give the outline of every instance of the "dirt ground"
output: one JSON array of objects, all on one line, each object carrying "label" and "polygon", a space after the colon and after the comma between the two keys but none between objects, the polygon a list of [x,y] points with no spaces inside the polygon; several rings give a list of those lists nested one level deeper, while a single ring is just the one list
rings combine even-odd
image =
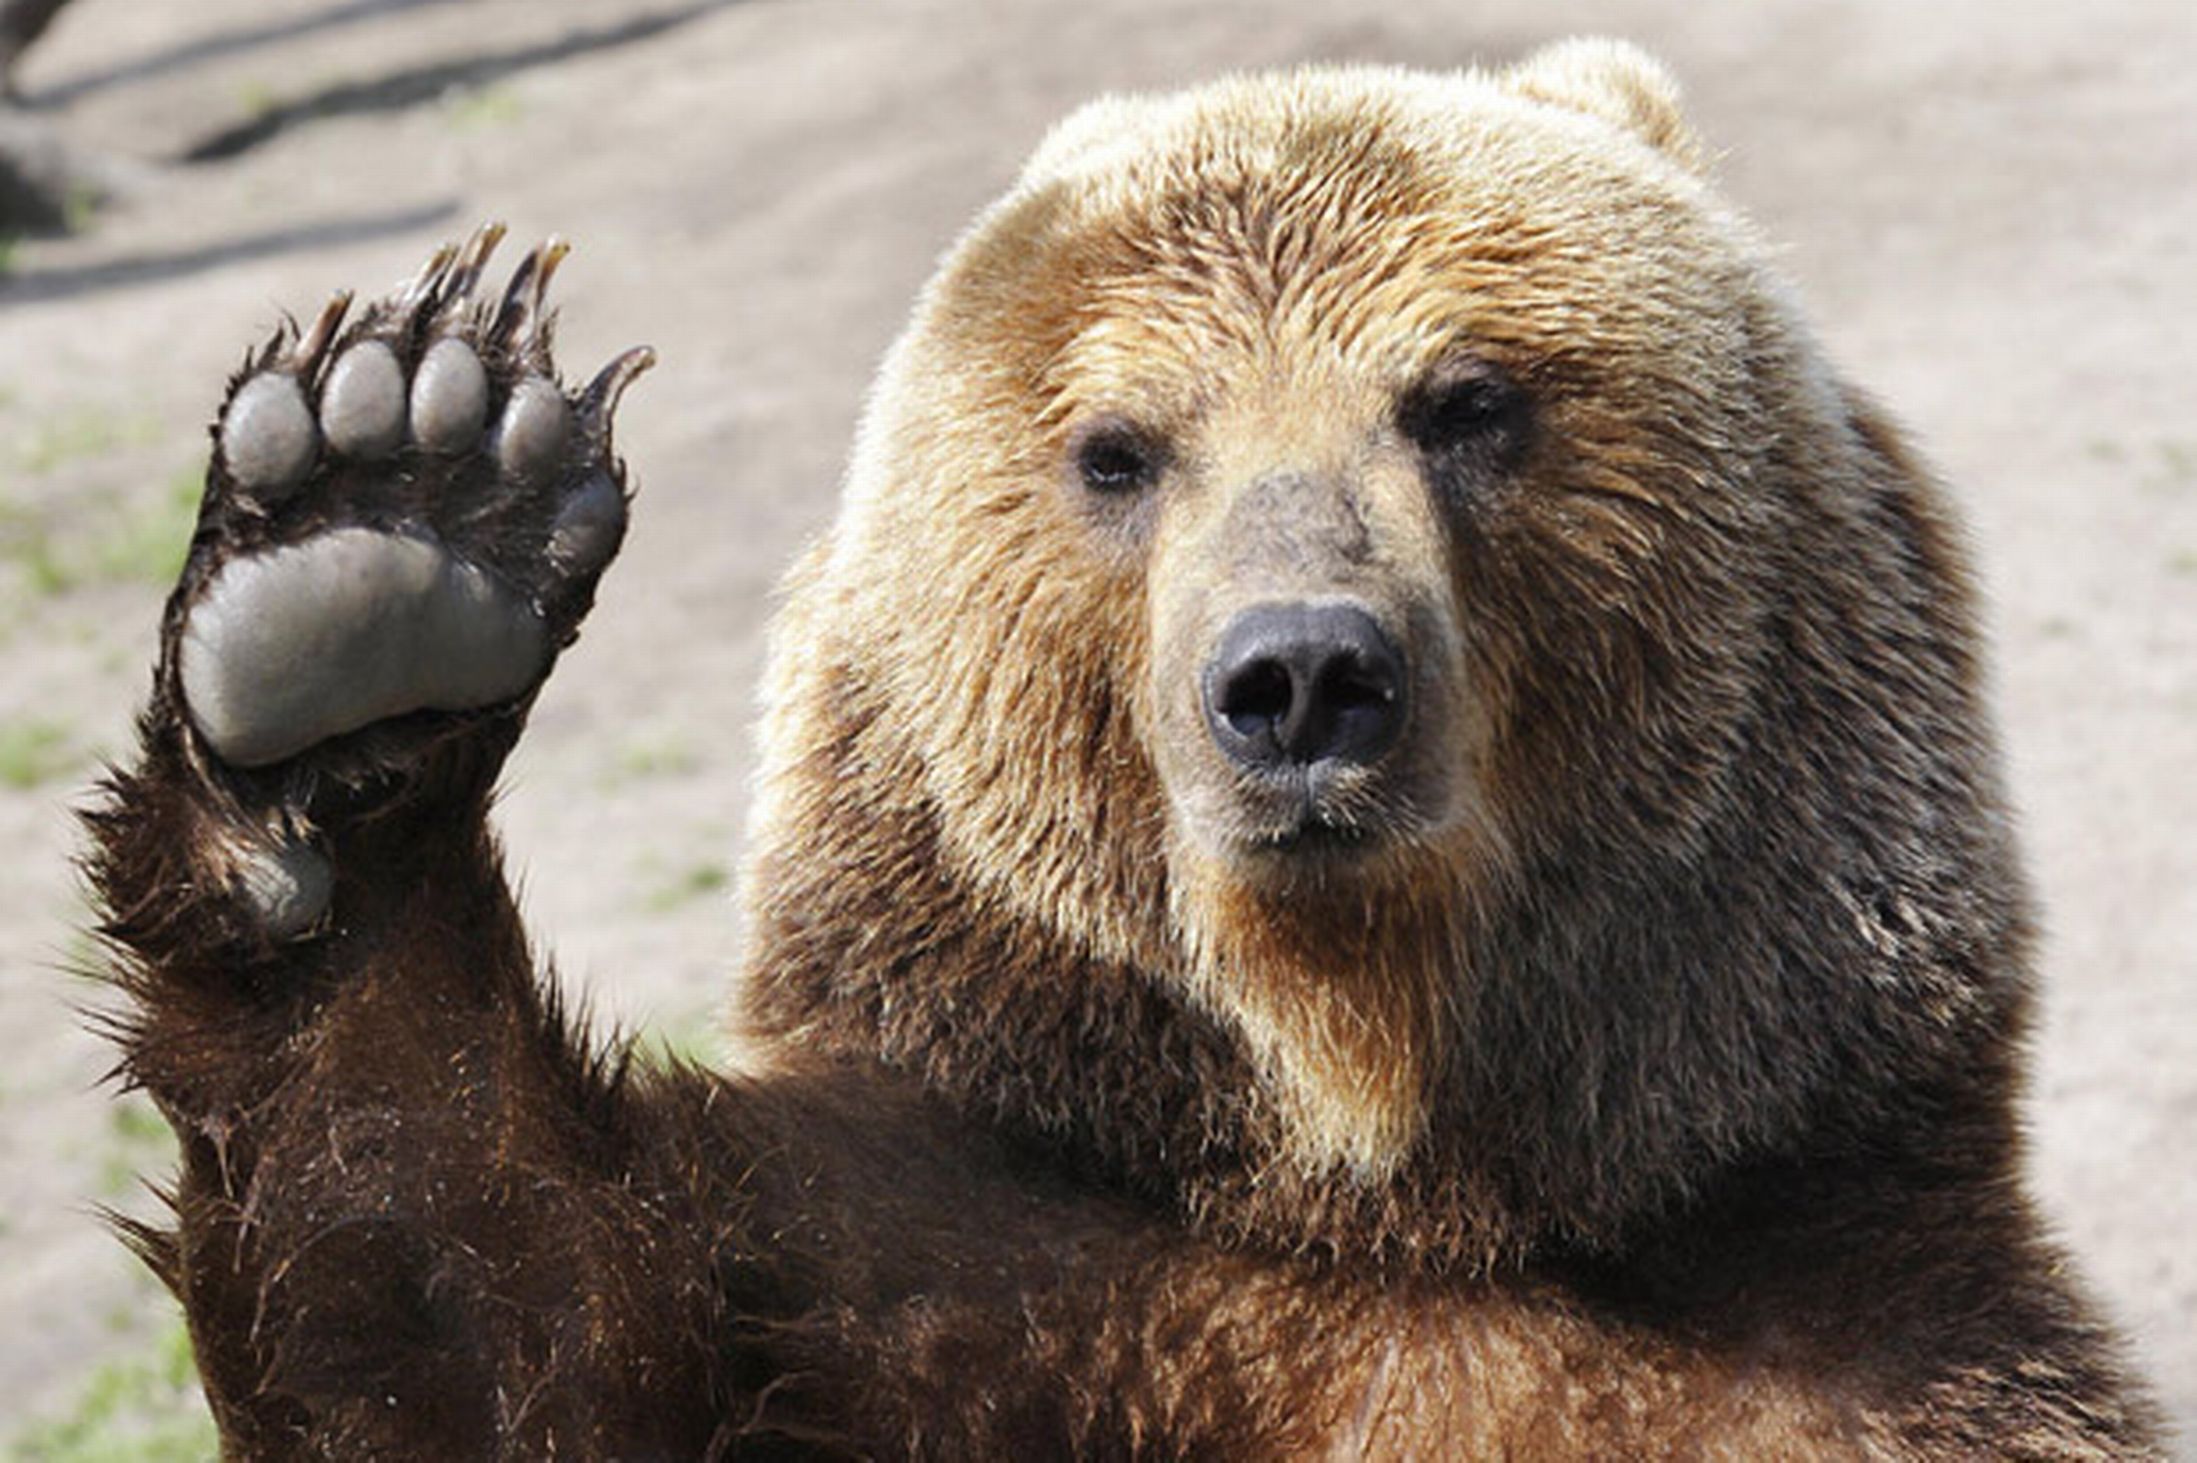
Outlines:
[{"label": "dirt ground", "polygon": [[78,145],[148,165],[134,193],[71,239],[0,245],[0,848],[0,1264],[0,1447],[26,1457],[192,1455],[205,1435],[170,1425],[177,1401],[174,1323],[91,1211],[148,1206],[127,1175],[164,1155],[158,1125],[98,1086],[106,1058],[75,1009],[91,992],[64,972],[87,958],[69,815],[101,756],[123,749],[223,376],[283,309],[308,312],[335,286],[393,283],[439,240],[498,216],[521,238],[566,233],[564,358],[576,371],[637,340],[662,352],[622,421],[643,494],[626,555],[512,768],[503,819],[538,930],[600,1012],[702,1047],[734,935],[724,894],[746,796],[748,706],[771,583],[827,510],[867,374],[936,254],[1060,113],[1088,95],[1318,57],[1458,66],[1582,30],[1642,40],[1679,70],[1727,186],[1778,240],[1836,355],[1901,411],[1967,505],[1991,599],[2001,717],[2044,920],[2045,1001],[2031,1101],[2037,1189],[2184,1428],[2197,1430],[2197,545],[2197,28],[2186,0],[2053,5],[1534,0],[1226,3],[811,0],[78,0],[19,74],[28,101]]}]

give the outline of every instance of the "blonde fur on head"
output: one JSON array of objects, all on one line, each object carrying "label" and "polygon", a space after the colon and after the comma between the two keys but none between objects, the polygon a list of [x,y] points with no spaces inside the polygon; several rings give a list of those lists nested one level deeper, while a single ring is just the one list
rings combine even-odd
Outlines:
[{"label": "blonde fur on head", "polygon": [[1683,116],[1681,91],[1674,77],[1654,58],[1628,43],[1602,38],[1577,38],[1542,48],[1500,75],[1501,82],[1520,95],[1591,115],[1635,136],[1692,171],[1701,172],[1707,165],[1702,146]]}]

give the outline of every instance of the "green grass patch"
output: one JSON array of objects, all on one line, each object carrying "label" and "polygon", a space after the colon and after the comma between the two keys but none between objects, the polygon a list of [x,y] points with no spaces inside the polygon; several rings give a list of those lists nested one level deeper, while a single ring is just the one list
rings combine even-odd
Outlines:
[{"label": "green grass patch", "polygon": [[687,740],[674,732],[637,736],[617,749],[602,777],[605,787],[612,787],[634,781],[691,774],[701,766],[700,755]]},{"label": "green grass patch", "polygon": [[85,232],[93,221],[103,197],[97,188],[85,183],[75,182],[68,187],[63,198],[63,227],[71,234]]},{"label": "green grass patch", "polygon": [[88,1375],[74,1400],[57,1415],[23,1427],[13,1438],[9,1455],[23,1463],[198,1463],[218,1457],[218,1439],[199,1386],[187,1331],[179,1318],[141,1349],[103,1362]]},{"label": "green grass patch", "polygon": [[2188,441],[2168,439],[2155,442],[2137,461],[2136,486],[2153,495],[2178,498],[2186,494],[2197,482],[2197,445]]},{"label": "green grass patch", "polygon": [[74,579],[62,563],[50,525],[39,515],[15,505],[0,502],[0,563],[12,568],[27,592],[40,597],[64,592],[73,585]]},{"label": "green grass patch", "polygon": [[86,586],[119,583],[169,584],[180,572],[196,522],[200,495],[199,471],[195,468],[176,471],[157,493],[132,503],[78,506],[68,527],[56,522],[56,514],[0,503],[0,564],[13,569],[24,591],[39,598],[61,595]]},{"label": "green grass patch", "polygon": [[92,577],[109,582],[143,582],[166,585],[180,574],[197,518],[201,495],[200,476],[195,468],[175,473],[160,494],[134,511],[122,515],[109,535],[93,541],[89,549]]},{"label": "green grass patch", "polygon": [[20,791],[34,788],[73,771],[81,760],[66,726],[48,720],[33,718],[0,722],[0,784]]},{"label": "green grass patch", "polygon": [[172,1130],[149,1101],[138,1096],[117,1101],[112,1108],[111,1125],[115,1135],[127,1143],[138,1145],[151,1143],[164,1145],[172,1141]]},{"label": "green grass patch", "polygon": [[85,406],[59,412],[34,422],[16,450],[16,466],[27,475],[43,475],[69,463],[157,441],[162,431],[158,419],[146,415],[126,416],[101,406]]},{"label": "green grass patch", "polygon": [[263,80],[253,79],[240,84],[235,91],[237,104],[247,116],[255,119],[270,115],[282,105],[281,96],[271,84]]},{"label": "green grass patch", "polygon": [[702,860],[671,872],[650,889],[645,898],[645,906],[651,913],[665,913],[727,888],[731,873],[721,861]]},{"label": "green grass patch", "polygon": [[719,1013],[712,1009],[692,1011],[677,1019],[645,1029],[635,1049],[642,1061],[660,1067],[682,1064],[706,1067],[714,1065],[722,1055]]},{"label": "green grass patch", "polygon": [[2184,487],[2197,480],[2197,446],[2182,441],[2165,441],[2158,444],[2154,480],[2158,485],[2175,488]]},{"label": "green grass patch", "polygon": [[130,1192],[147,1171],[173,1167],[178,1147],[172,1130],[146,1097],[134,1093],[116,1101],[110,1109],[109,1141],[100,1166],[100,1189],[105,1198],[116,1199]]},{"label": "green grass patch", "polygon": [[506,87],[491,86],[459,92],[445,103],[445,112],[452,124],[461,129],[475,129],[508,125],[521,118],[524,109],[516,94]]}]

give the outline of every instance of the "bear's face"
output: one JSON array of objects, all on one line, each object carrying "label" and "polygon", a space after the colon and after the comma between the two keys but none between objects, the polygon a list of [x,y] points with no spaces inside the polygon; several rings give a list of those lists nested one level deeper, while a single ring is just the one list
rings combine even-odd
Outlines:
[{"label": "bear's face", "polygon": [[1464,924],[1525,844],[1580,818],[1638,813],[1656,838],[1682,838],[1737,704],[1717,662],[1744,649],[1754,609],[1720,538],[1749,517],[1748,281],[1732,229],[1685,171],[1603,124],[1471,80],[1431,81],[1407,96],[1346,71],[1172,104],[1118,104],[1069,123],[948,266],[888,378],[903,418],[874,425],[840,553],[865,576],[870,631],[896,640],[892,702],[916,739],[951,851],[979,884],[1088,946],[1170,974],[1240,1024],[1277,1086],[1307,1157],[1379,1169],[1410,1147],[1469,981]]},{"label": "bear's face", "polygon": [[[880,378],[834,533],[800,572],[781,633],[760,845],[844,824],[858,879],[905,877],[911,858],[943,866],[962,905],[1049,941],[1062,972],[1090,960],[1178,991],[1242,1045],[1259,1090],[1217,1099],[1210,1125],[1269,1122],[1284,1168],[1361,1184],[1402,1173],[1440,1144],[1586,1228],[1803,1111],[1834,1062],[1796,1063],[1846,1022],[1860,1051],[1885,1025],[1848,996],[1843,944],[1798,956],[1756,928],[1698,961],[1677,948],[1701,921],[1753,920],[1756,894],[1816,929],[1883,884],[1874,847],[1804,848],[1836,816],[1847,749],[1799,730],[1801,718],[1887,694],[1958,707],[1966,670],[1956,621],[1908,626],[1924,687],[1830,687],[1850,670],[1801,642],[1837,616],[1794,585],[1849,574],[1902,606],[1958,595],[1930,525],[1863,518],[1875,451],[1760,264],[1761,246],[1702,183],[1661,74],[1620,48],[1565,47],[1499,77],[1320,71],[1095,106],[1067,122],[949,257]],[[931,1020],[922,1043],[1013,1043]],[[1913,780],[1941,791],[1968,774],[1916,763]],[[1907,836],[1898,807],[1854,838]]]}]

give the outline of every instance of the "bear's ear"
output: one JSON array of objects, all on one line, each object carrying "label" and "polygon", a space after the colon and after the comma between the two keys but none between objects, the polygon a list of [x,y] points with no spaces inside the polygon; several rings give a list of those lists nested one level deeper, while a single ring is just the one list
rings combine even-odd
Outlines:
[{"label": "bear's ear", "polygon": [[1679,86],[1663,65],[1634,45],[1609,39],[1579,37],[1539,49],[1501,75],[1500,82],[1518,95],[1596,117],[1636,136],[1692,172],[1704,171],[1703,149],[1683,117]]}]

